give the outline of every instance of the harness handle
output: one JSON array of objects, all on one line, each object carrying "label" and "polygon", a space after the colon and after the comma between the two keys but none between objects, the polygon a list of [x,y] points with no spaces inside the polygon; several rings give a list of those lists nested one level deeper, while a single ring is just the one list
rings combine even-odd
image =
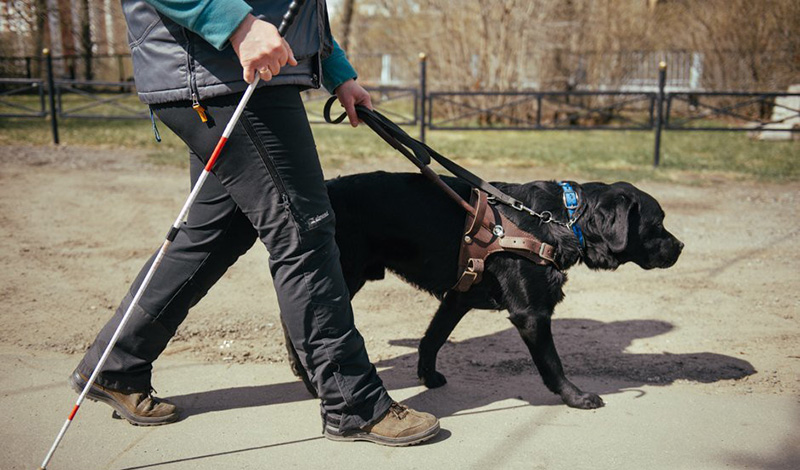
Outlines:
[{"label": "harness handle", "polygon": [[[481,190],[492,196],[495,200],[516,209],[524,206],[521,202],[503,192],[491,184],[440,154],[425,144],[410,136],[396,124],[377,111],[369,109],[361,105],[355,106],[358,117],[382,138],[410,160],[424,173],[432,158],[454,175],[464,180],[473,187]],[[331,106],[338,98],[333,96],[326,102],[323,112],[326,122],[334,124],[342,122],[346,116],[345,112],[335,119],[331,118]],[[461,201],[471,209],[467,211],[474,214],[474,209],[459,196]]]}]

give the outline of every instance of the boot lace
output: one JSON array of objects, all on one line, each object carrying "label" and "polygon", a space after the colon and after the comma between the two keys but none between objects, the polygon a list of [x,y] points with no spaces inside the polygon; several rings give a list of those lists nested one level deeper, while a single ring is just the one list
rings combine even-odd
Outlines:
[{"label": "boot lace", "polygon": [[392,403],[389,410],[397,419],[402,420],[408,413],[408,407],[404,405],[397,403]]}]

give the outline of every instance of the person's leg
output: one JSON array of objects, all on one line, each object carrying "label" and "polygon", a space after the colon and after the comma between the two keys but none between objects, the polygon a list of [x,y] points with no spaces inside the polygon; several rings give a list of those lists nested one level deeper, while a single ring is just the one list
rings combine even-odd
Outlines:
[{"label": "person's leg", "polygon": [[[312,135],[298,90],[293,87],[266,87],[256,91],[214,169],[216,175],[253,226],[270,253],[270,265],[281,311],[292,341],[318,392],[324,412],[335,417],[341,429],[358,429],[373,422],[385,414],[392,402],[367,355],[363,339],[354,326],[353,316],[334,238],[335,223]],[[221,133],[221,126],[229,120],[238,101],[239,95],[205,101],[208,112],[219,124],[209,127],[201,125],[188,106],[154,106],[160,119],[177,134],[200,156],[210,155]]]},{"label": "person's leg", "polygon": [[[256,239],[256,232],[214,175],[210,175],[175,240],[170,246],[163,261],[123,330],[96,383],[104,387],[119,391],[150,392],[152,363],[164,349],[189,310],[240,256],[250,248]],[[152,262],[152,256],[142,269],[115,314],[103,328],[78,366],[77,371],[85,377],[89,377],[93,371]],[[203,162],[192,152],[190,156],[190,168],[192,185],[203,170]]]},{"label": "person's leg", "polygon": [[[199,217],[200,227],[214,227],[226,219],[238,229],[195,240],[189,235],[186,253],[204,252],[209,256],[197,266],[199,257],[188,256],[198,269],[177,268],[169,271],[170,279],[152,281],[164,287],[147,295],[135,312],[134,321],[125,329],[102,383],[133,389],[149,381],[150,367],[188,311],[241,253],[223,243],[226,239],[245,252],[252,242],[252,233],[257,233],[270,252],[270,265],[278,295],[279,304],[293,343],[318,390],[326,420],[326,436],[346,440],[364,439],[389,445],[409,445],[432,437],[439,428],[434,416],[399,408],[391,401],[366,354],[363,339],[356,329],[334,239],[334,220],[306,115],[296,87],[258,89],[213,171],[227,194],[218,191],[207,201],[213,205],[230,197],[232,212],[245,215],[228,220],[218,211],[214,217]],[[201,124],[187,102],[153,107],[161,120],[186,142],[194,153],[206,158],[215,147],[225,123],[229,120],[240,96],[230,96],[204,102],[213,120],[207,125]],[[88,372],[119,321],[118,314],[98,337],[82,366]],[[193,208],[190,219],[204,212]],[[251,232],[243,229],[245,217]],[[186,261],[181,255],[174,262]],[[139,382],[133,387],[128,379]]]}]

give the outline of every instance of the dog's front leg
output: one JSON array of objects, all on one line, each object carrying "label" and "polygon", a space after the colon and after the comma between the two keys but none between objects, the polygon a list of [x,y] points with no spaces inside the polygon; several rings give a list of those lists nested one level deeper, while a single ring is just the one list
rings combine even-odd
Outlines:
[{"label": "dog's front leg", "polygon": [[419,345],[418,376],[421,382],[428,388],[435,388],[443,386],[447,382],[445,376],[436,370],[437,353],[447,340],[455,327],[470,309],[470,307],[461,302],[461,293],[454,291],[449,291],[445,296]]},{"label": "dog's front leg", "polygon": [[552,337],[550,316],[552,312],[542,311],[524,311],[520,312],[510,312],[509,320],[514,324],[529,350],[533,360],[546,386],[554,393],[560,395],[565,404],[571,407],[583,409],[594,409],[604,406],[603,400],[597,394],[583,392],[566,378]]}]

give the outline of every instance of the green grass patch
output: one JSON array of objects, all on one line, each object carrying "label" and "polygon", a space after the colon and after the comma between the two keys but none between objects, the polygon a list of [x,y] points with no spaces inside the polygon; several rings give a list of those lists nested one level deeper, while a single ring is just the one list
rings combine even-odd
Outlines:
[{"label": "green grass patch", "polygon": [[[709,178],[754,179],[792,181],[800,180],[800,145],[797,141],[765,142],[752,140],[743,132],[696,132],[664,131],[662,138],[661,168],[652,169],[654,141],[654,133],[640,131],[428,131],[428,144],[444,155],[466,165],[490,165],[514,168],[545,168],[552,172],[573,174],[586,179],[617,180],[683,180],[700,181]],[[135,149],[145,152],[153,163],[182,166],[186,164],[186,151],[182,143],[162,124],[158,124],[163,140],[160,144],[154,141],[150,120],[96,120],[64,119],[58,122],[62,144]],[[385,158],[398,158],[397,152],[364,126],[354,129],[343,125],[315,125],[314,130],[323,165]],[[52,142],[49,123],[43,119],[0,118],[0,145],[22,144],[47,145]],[[419,134],[418,128],[410,128],[409,133],[414,136]]]}]

